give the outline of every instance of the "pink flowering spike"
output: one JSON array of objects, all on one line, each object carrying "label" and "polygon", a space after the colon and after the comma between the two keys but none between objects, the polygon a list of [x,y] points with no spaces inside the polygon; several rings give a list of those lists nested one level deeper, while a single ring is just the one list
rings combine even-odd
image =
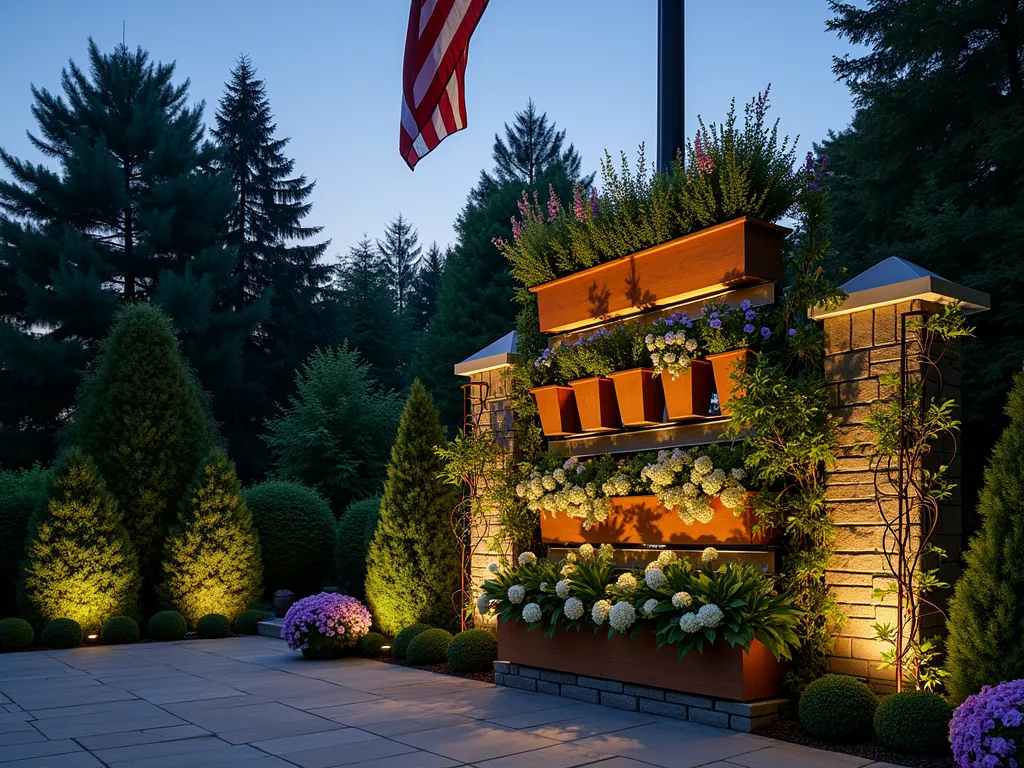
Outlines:
[{"label": "pink flowering spike", "polygon": [[530,203],[525,189],[522,194],[522,198],[518,202],[518,207],[520,218],[525,221],[530,216]]},{"label": "pink flowering spike", "polygon": [[590,201],[592,216],[596,219],[598,215],[599,208],[598,203],[598,197],[597,193],[596,188],[592,188],[591,191]]},{"label": "pink flowering spike", "polygon": [[573,213],[578,222],[583,222],[585,219],[585,210],[582,193],[582,185],[577,182],[573,187]]},{"label": "pink flowering spike", "polygon": [[553,188],[553,185],[549,184],[549,199],[547,204],[548,218],[548,222],[551,222],[555,220],[560,212],[561,208],[560,202]]},{"label": "pink flowering spike", "polygon": [[520,243],[521,235],[521,226],[515,217],[511,217],[511,222],[513,238],[514,242],[518,245]]}]

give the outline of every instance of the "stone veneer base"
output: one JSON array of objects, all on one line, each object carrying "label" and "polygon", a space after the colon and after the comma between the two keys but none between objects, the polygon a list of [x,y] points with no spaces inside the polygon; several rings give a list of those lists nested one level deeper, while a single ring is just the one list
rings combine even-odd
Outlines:
[{"label": "stone veneer base", "polygon": [[745,732],[776,722],[788,714],[790,703],[787,699],[777,698],[743,703],[687,694],[655,688],[546,670],[500,661],[494,662],[495,684],[522,690],[544,693],[628,711],[640,712]]}]

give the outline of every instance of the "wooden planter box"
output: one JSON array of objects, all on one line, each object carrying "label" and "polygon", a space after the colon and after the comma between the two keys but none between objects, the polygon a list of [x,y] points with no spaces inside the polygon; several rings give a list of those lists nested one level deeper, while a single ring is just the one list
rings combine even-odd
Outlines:
[{"label": "wooden planter box", "polygon": [[722,415],[729,415],[731,411],[729,404],[732,399],[743,395],[743,389],[736,386],[737,382],[732,379],[732,375],[737,372],[742,373],[754,359],[754,353],[748,349],[741,349],[727,352],[708,355],[708,361],[713,369],[717,395]]},{"label": "wooden planter box", "polygon": [[622,426],[615,393],[615,387],[611,379],[606,377],[592,377],[586,379],[571,381],[570,385],[575,395],[576,405],[579,415],[579,422],[583,432],[604,432],[620,430]]},{"label": "wooden planter box", "polygon": [[748,507],[738,518],[716,498],[712,503],[716,513],[711,522],[688,525],[675,512],[667,509],[659,503],[656,496],[612,497],[612,513],[602,522],[584,530],[581,519],[562,514],[554,515],[541,511],[541,525],[542,541],[546,544],[643,544],[766,545],[774,542],[774,534],[765,533],[756,535],[752,532],[757,521],[753,510]]},{"label": "wooden planter box", "polygon": [[688,370],[674,378],[667,372],[663,372],[659,377],[664,394],[665,403],[667,408],[667,417],[670,421],[706,417],[709,413],[713,383],[712,365],[704,360],[692,360]]},{"label": "wooden planter box", "polygon": [[628,427],[652,426],[664,422],[665,399],[661,385],[653,376],[653,369],[638,368],[609,374],[614,384],[615,393],[622,424]]},{"label": "wooden planter box", "polygon": [[789,229],[746,217],[742,217],[595,267],[531,288],[537,295],[541,332],[552,334],[565,332],[611,318],[637,313],[647,308],[668,305],[737,285],[769,281],[782,282],[782,243]]},{"label": "wooden planter box", "polygon": [[723,641],[704,647],[703,654],[692,651],[680,660],[676,646],[668,645],[658,649],[654,632],[643,632],[633,640],[619,634],[607,639],[607,630],[558,631],[550,638],[545,638],[540,628],[529,632],[525,622],[516,623],[500,620],[498,627],[498,656],[500,660],[542,669],[737,701],[748,701],[776,697],[780,694],[785,665],[757,640],[753,641],[748,653]]},{"label": "wooden planter box", "polygon": [[562,437],[581,432],[580,421],[576,406],[575,394],[572,388],[567,386],[549,385],[531,390],[537,405],[543,433],[548,437]]}]

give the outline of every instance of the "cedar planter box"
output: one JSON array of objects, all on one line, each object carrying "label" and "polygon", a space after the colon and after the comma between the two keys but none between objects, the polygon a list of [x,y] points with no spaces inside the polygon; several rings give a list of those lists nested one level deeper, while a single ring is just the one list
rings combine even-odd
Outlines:
[{"label": "cedar planter box", "polygon": [[789,229],[746,217],[742,217],[532,288],[537,295],[541,333],[562,333],[611,318],[633,314],[652,307],[668,305],[738,285],[769,281],[782,282],[782,243]]},{"label": "cedar planter box", "polygon": [[717,395],[722,415],[729,415],[731,410],[729,402],[736,397],[742,397],[744,389],[737,387],[737,383],[732,377],[734,373],[742,374],[754,359],[754,353],[748,349],[741,349],[726,352],[708,355],[708,359],[713,369]]},{"label": "cedar planter box", "polygon": [[546,544],[641,544],[766,545],[775,541],[772,533],[753,534],[757,516],[748,506],[738,518],[716,498],[711,502],[716,514],[711,522],[688,525],[673,511],[669,510],[658,502],[657,496],[612,497],[612,511],[604,521],[587,529],[583,528],[582,520],[560,513],[555,516],[541,511],[541,527],[542,541]]},{"label": "cedar planter box", "polygon": [[500,660],[542,669],[737,701],[749,701],[779,696],[785,665],[757,640],[753,641],[748,652],[722,641],[704,647],[704,653],[692,651],[679,660],[676,646],[666,645],[658,649],[654,632],[644,631],[633,640],[618,633],[609,639],[605,628],[600,629],[597,634],[586,628],[579,631],[558,631],[550,638],[545,638],[540,627],[529,632],[525,622],[516,623],[500,620],[498,624],[498,656]]},{"label": "cedar planter box", "polygon": [[622,426],[615,393],[615,386],[609,377],[592,377],[585,379],[571,381],[570,385],[575,395],[576,404],[579,415],[579,422],[583,432],[605,432],[619,430]]},{"label": "cedar planter box", "polygon": [[709,413],[713,384],[712,365],[704,360],[692,360],[688,370],[674,378],[666,371],[659,376],[667,409],[667,417],[670,421],[706,417]]},{"label": "cedar planter box", "polygon": [[614,384],[615,393],[622,424],[628,427],[650,426],[663,423],[664,419],[665,400],[662,388],[653,376],[653,370],[648,368],[638,368],[609,374]]},{"label": "cedar planter box", "polygon": [[576,406],[575,394],[570,386],[550,385],[532,389],[531,393],[534,397],[537,405],[543,433],[548,437],[562,437],[581,432],[580,421]]}]

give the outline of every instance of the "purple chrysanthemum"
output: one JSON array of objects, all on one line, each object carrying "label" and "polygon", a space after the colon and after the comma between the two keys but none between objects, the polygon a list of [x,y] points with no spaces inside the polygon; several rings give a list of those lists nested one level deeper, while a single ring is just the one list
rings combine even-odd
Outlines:
[{"label": "purple chrysanthemum", "polygon": [[286,640],[290,649],[295,650],[341,648],[351,647],[361,637],[369,631],[371,624],[371,613],[359,600],[350,596],[331,593],[321,593],[300,600],[293,604],[287,613],[283,624],[281,637]]},{"label": "purple chrysanthemum", "polygon": [[970,697],[955,710],[950,726],[950,739],[954,757],[961,768],[977,766],[991,766],[995,768],[1009,768],[1016,765],[1017,745],[1024,737],[1021,711],[1024,707],[1024,681],[1018,680],[993,686],[985,686],[980,693]]}]

